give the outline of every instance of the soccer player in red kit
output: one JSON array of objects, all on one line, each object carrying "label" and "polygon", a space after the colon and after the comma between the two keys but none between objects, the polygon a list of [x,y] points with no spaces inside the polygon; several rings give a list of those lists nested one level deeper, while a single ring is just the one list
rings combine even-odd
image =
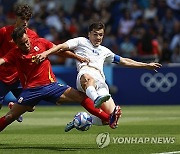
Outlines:
[{"label": "soccer player in red kit", "polygon": [[58,83],[56,81],[55,75],[53,74],[50,62],[47,57],[43,62],[39,63],[36,58],[36,55],[41,53],[53,47],[52,43],[42,38],[33,39],[29,38],[24,27],[18,27],[12,32],[12,37],[17,46],[13,49],[6,55],[2,58],[0,58],[0,65],[8,63],[15,65],[17,68],[19,77],[23,88],[22,92],[18,98],[17,101],[9,112],[4,116],[0,118],[0,131],[2,131],[6,126],[10,124],[18,117],[25,112],[30,110],[42,100],[49,101],[53,103],[59,103],[67,101],[71,101],[80,102],[82,106],[88,110],[91,113],[100,118],[104,121],[108,123],[110,120],[110,116],[104,112],[99,109],[94,107],[94,102],[84,94],[68,86],[65,86]]},{"label": "soccer player in red kit", "polygon": [[[24,26],[26,29],[28,37],[32,38],[37,38],[38,36],[36,33],[28,28],[27,29],[28,22],[32,15],[32,9],[27,5],[18,5],[15,10],[16,17],[16,21],[14,25],[2,27],[0,30],[0,58],[4,57],[10,50],[16,46],[16,45],[13,41],[11,34],[13,32],[14,28],[21,26]],[[6,64],[8,65],[0,66],[0,73],[1,71],[0,78],[0,108],[1,108],[5,97],[7,93],[11,91],[16,98],[18,97],[22,90],[22,88],[20,84],[18,75],[17,70],[15,66],[11,64]],[[20,122],[22,122],[22,117],[20,116],[17,120]]]}]

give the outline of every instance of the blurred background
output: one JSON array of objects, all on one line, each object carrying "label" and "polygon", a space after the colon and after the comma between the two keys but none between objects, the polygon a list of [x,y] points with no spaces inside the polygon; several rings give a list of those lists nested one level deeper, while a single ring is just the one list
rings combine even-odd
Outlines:
[{"label": "blurred background", "polygon": [[[180,96],[179,98],[180,85],[179,81],[180,77],[180,0],[0,0],[0,27],[7,25],[15,24],[15,17],[13,10],[16,4],[21,3],[29,4],[33,9],[33,18],[30,20],[29,27],[38,33],[39,36],[47,39],[56,44],[62,43],[71,38],[82,36],[87,37],[87,29],[89,24],[94,21],[102,21],[106,26],[105,36],[104,38],[103,45],[107,47],[120,56],[129,58],[140,61],[147,62],[153,61],[160,62],[163,66],[158,73],[151,71],[126,68],[110,64],[106,64],[104,69],[109,86],[113,97],[118,104],[129,105],[139,104],[143,105],[176,104],[180,104]],[[51,55],[50,58],[55,73],[59,81],[75,88],[77,70],[76,72],[75,61],[72,59],[68,59],[55,55]],[[7,100],[13,99],[11,95],[8,95]]]}]

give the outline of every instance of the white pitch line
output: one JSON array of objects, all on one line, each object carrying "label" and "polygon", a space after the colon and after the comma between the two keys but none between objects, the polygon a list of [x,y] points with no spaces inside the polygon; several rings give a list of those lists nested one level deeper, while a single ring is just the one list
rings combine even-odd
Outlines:
[{"label": "white pitch line", "polygon": [[169,152],[157,153],[151,153],[154,154],[180,154],[180,151],[171,151],[173,152]]}]

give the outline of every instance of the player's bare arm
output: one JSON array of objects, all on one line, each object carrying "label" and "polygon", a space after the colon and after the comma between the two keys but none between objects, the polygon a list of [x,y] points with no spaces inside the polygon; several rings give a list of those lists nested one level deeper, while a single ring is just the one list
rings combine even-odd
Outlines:
[{"label": "player's bare arm", "polygon": [[48,50],[43,52],[44,53],[38,54],[37,53],[36,57],[40,63],[42,61],[49,55],[55,53],[61,52],[65,50],[68,50],[69,49],[67,44],[65,43],[61,44],[55,46],[54,44],[53,48],[52,48]]},{"label": "player's bare arm", "polygon": [[64,51],[60,53],[60,57],[61,56],[68,58],[72,58],[77,60],[82,63],[85,62],[89,63],[90,61],[90,60],[81,56],[76,55],[73,51]]},{"label": "player's bare arm", "polygon": [[[41,62],[49,55],[55,53],[57,53],[61,56],[68,58],[72,58],[77,60],[81,62],[81,63],[83,62],[87,62],[88,64],[89,60],[89,59],[76,55],[74,52],[69,51],[69,48],[67,44],[65,43],[61,44],[52,46],[54,47],[40,54],[38,54],[36,55],[36,59],[40,62]],[[68,51],[65,51],[66,50]]]},{"label": "player's bare arm", "polygon": [[120,65],[127,66],[125,67],[139,68],[143,68],[156,71],[157,72],[156,68],[157,69],[159,69],[162,65],[158,63],[153,62],[149,63],[138,62],[128,58],[125,58],[121,57],[120,60]]}]

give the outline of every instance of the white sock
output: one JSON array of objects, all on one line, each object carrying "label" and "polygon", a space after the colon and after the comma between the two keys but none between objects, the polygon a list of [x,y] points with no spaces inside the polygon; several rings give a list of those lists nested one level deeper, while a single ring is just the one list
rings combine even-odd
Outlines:
[{"label": "white sock", "polygon": [[92,123],[93,125],[102,126],[103,124],[101,119],[93,115],[91,115],[92,119]]},{"label": "white sock", "polygon": [[86,90],[86,95],[94,101],[98,96],[97,92],[94,86],[89,86]]}]

